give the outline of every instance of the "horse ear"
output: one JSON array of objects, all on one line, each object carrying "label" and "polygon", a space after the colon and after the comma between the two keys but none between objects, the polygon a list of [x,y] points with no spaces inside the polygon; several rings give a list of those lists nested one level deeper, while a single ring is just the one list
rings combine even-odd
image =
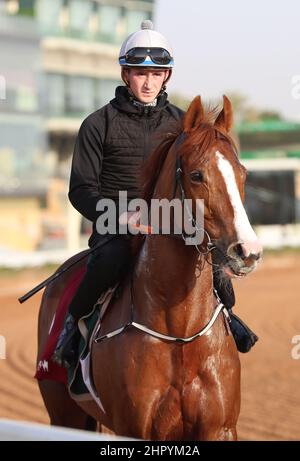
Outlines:
[{"label": "horse ear", "polygon": [[204,110],[202,105],[201,98],[200,96],[196,96],[191,103],[186,113],[184,118],[183,129],[184,132],[189,132],[191,129],[196,127],[200,125],[200,124],[203,120],[204,116]]},{"label": "horse ear", "polygon": [[231,129],[233,124],[233,113],[232,106],[230,101],[225,94],[224,96],[223,94],[223,108],[219,114],[215,121],[215,126],[220,128],[225,129],[226,132],[230,132]]}]

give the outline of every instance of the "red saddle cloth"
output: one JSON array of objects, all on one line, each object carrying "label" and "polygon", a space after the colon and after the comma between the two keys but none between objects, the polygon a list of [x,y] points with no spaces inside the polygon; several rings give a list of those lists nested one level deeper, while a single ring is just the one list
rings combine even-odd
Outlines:
[{"label": "red saddle cloth", "polygon": [[67,385],[67,373],[66,369],[51,361],[51,358],[57,343],[60,332],[61,332],[68,307],[85,273],[86,269],[85,267],[80,267],[73,275],[64,289],[60,299],[52,326],[44,350],[38,363],[36,373],[34,377],[39,380],[43,380],[46,379],[61,382]]}]

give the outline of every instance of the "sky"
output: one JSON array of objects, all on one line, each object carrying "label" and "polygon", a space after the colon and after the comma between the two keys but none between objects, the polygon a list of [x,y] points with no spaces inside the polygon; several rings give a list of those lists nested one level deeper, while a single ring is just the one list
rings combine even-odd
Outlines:
[{"label": "sky", "polygon": [[172,44],[175,60],[174,73],[168,87],[169,92],[179,92],[191,99],[198,94],[206,101],[218,101],[225,92],[238,92],[246,96],[249,104],[262,110],[277,110],[287,119],[300,120],[300,0],[162,0],[156,0],[154,19],[154,28],[164,34]]}]

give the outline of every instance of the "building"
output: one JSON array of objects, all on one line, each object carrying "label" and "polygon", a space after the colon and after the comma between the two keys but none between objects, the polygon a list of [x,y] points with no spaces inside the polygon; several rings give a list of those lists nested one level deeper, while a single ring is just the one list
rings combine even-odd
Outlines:
[{"label": "building", "polygon": [[2,92],[0,103],[0,248],[6,248],[31,249],[37,246],[41,238],[41,227],[40,210],[44,203],[48,177],[47,157],[45,157],[46,141],[42,117],[39,107],[39,96],[38,83],[41,65],[40,38],[34,19],[23,17],[11,17],[6,14],[5,2],[1,1],[0,6],[0,48],[1,58],[0,71],[2,83]]},{"label": "building", "polygon": [[[152,17],[153,1],[85,0],[39,0],[36,4],[36,18],[43,38],[41,44],[42,60],[45,77],[43,84],[45,98],[43,102],[45,112],[47,119],[47,130],[49,134],[50,148],[58,152],[60,165],[64,170],[64,159],[69,159],[74,143],[74,135],[78,130],[81,122],[86,115],[107,103],[114,95],[114,89],[120,82],[120,71],[117,60],[120,45],[127,35],[139,28],[142,20]],[[64,172],[69,174],[69,168]]]},{"label": "building", "polygon": [[[32,125],[28,132],[33,137],[44,133],[44,142],[32,141],[35,146],[43,146],[43,149],[33,147],[27,155],[29,170],[22,169],[22,183],[27,181],[34,195],[39,196],[40,224],[40,239],[29,244],[30,248],[71,247],[75,249],[80,245],[77,229],[81,225],[81,230],[89,232],[89,223],[80,222],[76,212],[69,208],[67,193],[71,157],[77,132],[85,116],[108,102],[114,95],[114,89],[120,81],[120,71],[117,59],[120,45],[125,37],[139,28],[143,19],[152,19],[155,0],[0,0],[1,9],[0,14],[1,21],[11,26],[11,41],[15,41],[15,50],[11,53],[5,53],[6,59],[11,61],[14,66],[19,66],[20,74],[25,75],[25,69],[37,78],[31,78],[32,83],[29,89],[23,85],[25,93],[18,100],[33,111],[38,121],[36,130]],[[20,169],[25,161],[24,153],[12,147],[1,154],[6,156],[6,169],[17,158],[15,163]],[[5,117],[9,125],[7,146],[11,146],[18,140],[14,133],[14,129],[6,113]],[[13,103],[10,92],[5,101],[0,100],[0,113],[6,112],[6,106]],[[34,35],[30,40],[31,46],[30,50],[25,47],[26,33]],[[39,175],[34,165],[38,165],[46,174]],[[20,248],[19,242],[10,238],[11,245]],[[33,54],[39,55],[39,62],[33,60]],[[3,31],[0,26],[0,37],[1,49]],[[11,181],[18,181],[14,171]],[[24,123],[29,120],[27,114],[23,119]],[[7,176],[3,181],[7,189]],[[82,242],[86,245],[86,236]]]}]

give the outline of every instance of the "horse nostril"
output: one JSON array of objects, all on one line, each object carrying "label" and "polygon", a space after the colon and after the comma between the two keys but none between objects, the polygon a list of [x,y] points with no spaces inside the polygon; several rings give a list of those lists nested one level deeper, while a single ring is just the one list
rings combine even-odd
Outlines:
[{"label": "horse nostril", "polygon": [[236,255],[242,259],[246,258],[245,257],[242,245],[240,244],[236,244],[238,245],[235,245],[234,249],[236,253]]},{"label": "horse nostril", "polygon": [[227,254],[230,258],[235,259],[244,259],[245,257],[244,250],[242,244],[238,242],[234,243],[233,243],[228,247],[227,252]]}]

